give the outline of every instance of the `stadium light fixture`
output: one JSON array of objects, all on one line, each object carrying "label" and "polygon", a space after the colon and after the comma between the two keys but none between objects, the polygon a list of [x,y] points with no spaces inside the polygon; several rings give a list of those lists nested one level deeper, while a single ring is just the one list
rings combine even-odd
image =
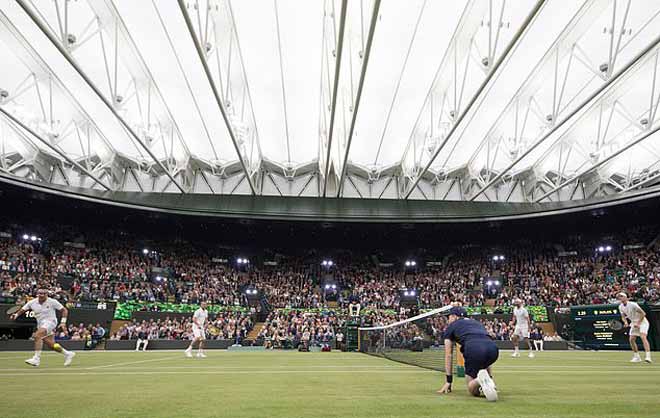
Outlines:
[{"label": "stadium light fixture", "polygon": [[334,265],[333,261],[331,260],[323,260],[321,264],[325,267],[330,267]]},{"label": "stadium light fixture", "polygon": [[406,267],[415,267],[417,265],[416,261],[412,260],[408,260],[404,263]]},{"label": "stadium light fixture", "polygon": [[37,241],[37,237],[35,235],[31,235],[33,236],[30,236],[30,240],[33,241]]},{"label": "stadium light fixture", "polygon": [[28,240],[29,239],[29,235],[25,234],[21,237],[25,240]]},{"label": "stadium light fixture", "polygon": [[497,286],[501,285],[500,284],[499,280],[497,280],[493,283]]},{"label": "stadium light fixture", "polygon": [[488,280],[486,284],[489,286],[490,286],[494,283],[490,280]]},{"label": "stadium light fixture", "polygon": [[612,250],[612,247],[608,245],[608,246],[605,247],[605,250],[609,252],[610,251]]},{"label": "stadium light fixture", "polygon": [[147,248],[144,248],[142,251],[143,254],[146,255],[150,252],[149,251]]}]

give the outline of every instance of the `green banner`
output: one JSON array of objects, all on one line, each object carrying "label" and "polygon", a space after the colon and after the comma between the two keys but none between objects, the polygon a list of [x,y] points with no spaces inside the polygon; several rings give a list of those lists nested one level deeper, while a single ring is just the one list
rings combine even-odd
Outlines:
[{"label": "green banner", "polygon": [[[199,304],[182,304],[162,302],[144,302],[131,301],[127,302],[118,302],[114,315],[114,319],[119,320],[131,320],[133,312],[140,311],[171,312],[169,313],[192,313],[199,308]],[[229,312],[249,312],[248,308],[240,306],[232,306],[208,305],[208,310],[210,313]]]},{"label": "green banner", "polygon": [[[477,307],[465,307],[469,315],[478,315],[483,314],[487,315],[500,314],[512,314],[513,310],[513,306],[481,306]],[[532,319],[536,322],[547,322],[549,321],[547,309],[545,306],[526,306],[527,309]]]}]

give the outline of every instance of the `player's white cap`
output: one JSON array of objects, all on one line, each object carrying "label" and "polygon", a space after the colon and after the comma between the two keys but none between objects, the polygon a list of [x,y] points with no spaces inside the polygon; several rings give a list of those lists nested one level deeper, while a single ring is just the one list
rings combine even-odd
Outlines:
[{"label": "player's white cap", "polygon": [[627,297],[627,294],[624,292],[620,292],[615,296],[620,297]]}]

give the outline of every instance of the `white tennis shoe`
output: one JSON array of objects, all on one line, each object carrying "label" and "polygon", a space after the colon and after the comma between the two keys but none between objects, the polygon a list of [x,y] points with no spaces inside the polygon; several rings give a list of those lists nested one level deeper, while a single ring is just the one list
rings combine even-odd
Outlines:
[{"label": "white tennis shoe", "polygon": [[480,384],[481,390],[485,396],[487,400],[493,402],[498,400],[498,395],[495,384],[494,380],[490,376],[487,370],[483,369],[477,373],[477,379]]},{"label": "white tennis shoe", "polygon": [[69,351],[68,353],[64,355],[65,359],[64,364],[65,367],[70,365],[72,363],[73,359],[76,355],[76,353],[72,351]]},{"label": "white tennis shoe", "polygon": [[32,366],[37,367],[40,365],[40,359],[33,357],[30,358],[25,360],[25,363]]}]

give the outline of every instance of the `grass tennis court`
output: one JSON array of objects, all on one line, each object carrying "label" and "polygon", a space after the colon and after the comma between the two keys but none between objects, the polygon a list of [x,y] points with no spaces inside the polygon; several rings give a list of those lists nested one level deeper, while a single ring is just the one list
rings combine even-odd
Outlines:
[{"label": "grass tennis court", "polygon": [[508,352],[502,351],[494,372],[501,399],[496,403],[470,398],[465,391],[463,379],[456,379],[454,394],[444,397],[435,393],[444,379],[443,374],[357,353],[242,352],[232,351],[209,351],[206,359],[186,359],[181,352],[157,351],[144,353],[95,351],[79,353],[71,367],[63,369],[61,356],[51,353],[43,354],[41,368],[35,369],[22,363],[31,353],[0,353],[0,416],[5,417],[299,417],[580,417],[658,417],[660,413],[660,364],[629,364],[629,352],[542,352],[534,359],[523,358],[511,359]]}]

